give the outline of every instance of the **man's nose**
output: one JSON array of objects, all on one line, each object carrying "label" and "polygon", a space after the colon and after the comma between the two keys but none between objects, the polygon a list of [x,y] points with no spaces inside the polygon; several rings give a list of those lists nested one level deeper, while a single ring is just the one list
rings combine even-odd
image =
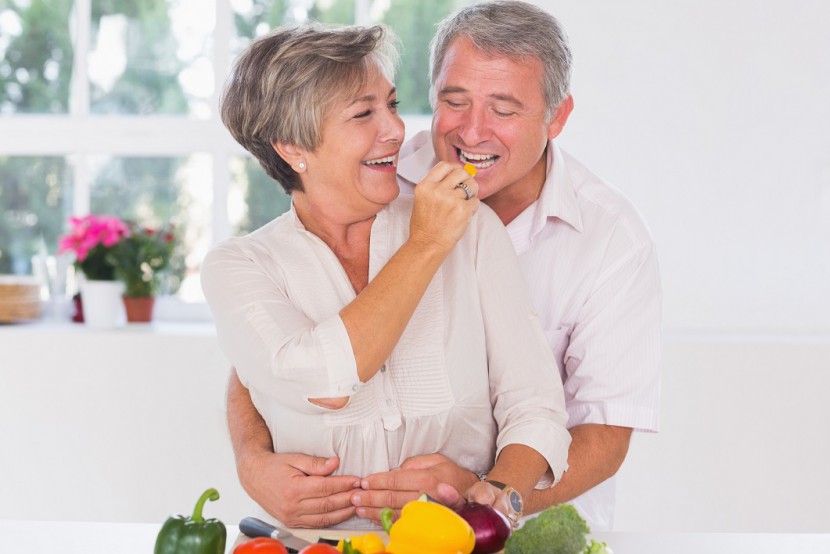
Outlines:
[{"label": "man's nose", "polygon": [[475,109],[471,109],[466,112],[463,117],[462,123],[459,128],[459,135],[464,142],[469,145],[475,145],[490,139],[491,129],[487,115],[483,110]]}]

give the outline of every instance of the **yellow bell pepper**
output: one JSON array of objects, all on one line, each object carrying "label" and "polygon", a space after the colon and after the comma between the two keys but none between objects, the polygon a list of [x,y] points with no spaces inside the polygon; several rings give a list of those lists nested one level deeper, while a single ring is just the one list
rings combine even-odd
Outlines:
[{"label": "yellow bell pepper", "polygon": [[[368,533],[364,535],[356,536],[350,538],[351,544],[353,549],[360,552],[360,554],[377,554],[385,551],[385,547],[381,538],[377,535],[373,533]],[[344,552],[345,540],[341,539],[337,544],[337,548],[341,553]]]},{"label": "yellow bell pepper", "polygon": [[423,500],[415,500],[403,506],[400,519],[390,526],[391,510],[383,520],[391,539],[385,550],[392,554],[470,554],[475,547],[475,533],[466,521],[450,509],[440,504]]}]

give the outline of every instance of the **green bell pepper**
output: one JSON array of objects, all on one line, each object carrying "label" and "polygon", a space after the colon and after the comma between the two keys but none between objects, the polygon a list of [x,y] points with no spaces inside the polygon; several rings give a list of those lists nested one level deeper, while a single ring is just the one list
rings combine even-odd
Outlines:
[{"label": "green bell pepper", "polygon": [[192,516],[187,518],[181,515],[173,515],[165,521],[157,537],[154,554],[224,554],[227,532],[225,525],[217,519],[211,519],[205,520],[202,516],[203,506],[208,499],[215,501],[219,499],[219,494],[215,489],[211,488],[201,495],[196,504]]}]

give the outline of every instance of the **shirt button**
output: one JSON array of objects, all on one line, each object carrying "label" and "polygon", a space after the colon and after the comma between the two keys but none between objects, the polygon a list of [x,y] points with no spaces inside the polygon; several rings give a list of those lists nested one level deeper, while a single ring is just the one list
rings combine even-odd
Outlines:
[{"label": "shirt button", "polygon": [[387,368],[386,369],[386,365],[385,364],[381,366],[380,371],[381,373],[385,373]]},{"label": "shirt button", "polygon": [[356,391],[358,390],[358,386],[356,383],[354,386],[353,384],[352,391],[353,391],[357,392]]}]

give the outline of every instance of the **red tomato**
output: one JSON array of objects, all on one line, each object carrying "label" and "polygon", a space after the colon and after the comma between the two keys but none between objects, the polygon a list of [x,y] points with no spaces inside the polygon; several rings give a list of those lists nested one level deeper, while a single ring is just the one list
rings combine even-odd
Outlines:
[{"label": "red tomato", "polygon": [[258,537],[241,544],[234,549],[233,554],[288,554],[288,551],[281,541],[267,537]]},{"label": "red tomato", "polygon": [[302,549],[298,554],[340,554],[340,551],[336,548],[330,545],[323,543],[316,543],[308,546]]}]

